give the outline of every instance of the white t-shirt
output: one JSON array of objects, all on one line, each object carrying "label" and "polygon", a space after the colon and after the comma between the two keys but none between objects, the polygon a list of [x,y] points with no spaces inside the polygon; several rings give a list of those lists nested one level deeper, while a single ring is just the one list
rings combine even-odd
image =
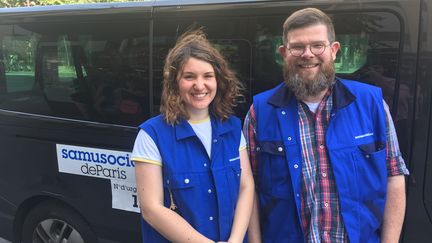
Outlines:
[{"label": "white t-shirt", "polygon": [[309,108],[310,111],[314,113],[316,113],[316,111],[320,103],[321,102],[304,102]]},{"label": "white t-shirt", "polygon": [[[141,129],[138,134],[136,139],[132,153],[131,160],[137,162],[144,162],[158,165],[162,165],[162,159],[158,148],[153,140],[145,131]],[[188,121],[195,133],[201,141],[204,146],[209,157],[211,157],[211,143],[212,136],[211,122],[209,118],[203,120],[197,121]],[[240,129],[241,137],[239,149],[240,150],[246,149],[246,142],[243,134]]]}]

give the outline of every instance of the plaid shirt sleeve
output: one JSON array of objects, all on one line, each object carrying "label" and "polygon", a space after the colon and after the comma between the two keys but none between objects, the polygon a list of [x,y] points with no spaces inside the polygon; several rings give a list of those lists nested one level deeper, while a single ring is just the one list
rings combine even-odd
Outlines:
[{"label": "plaid shirt sleeve", "polygon": [[252,170],[255,175],[257,171],[256,145],[256,117],[253,105],[252,104],[245,118],[243,129],[243,132],[246,140],[247,148],[251,165]]},{"label": "plaid shirt sleeve", "polygon": [[389,108],[385,101],[383,101],[384,105],[384,109],[386,114],[386,150],[387,172],[387,176],[405,175],[409,175],[409,172],[402,157],[399,147],[397,136],[392,118],[390,113]]}]

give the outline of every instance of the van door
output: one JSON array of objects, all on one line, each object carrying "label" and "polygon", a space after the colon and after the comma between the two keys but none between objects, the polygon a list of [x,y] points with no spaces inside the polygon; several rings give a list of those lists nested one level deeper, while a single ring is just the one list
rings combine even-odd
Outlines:
[{"label": "van door", "polygon": [[[113,14],[111,10],[97,11],[93,14],[85,11],[60,16],[41,13],[30,20],[24,18],[14,24],[0,25],[3,61],[5,59],[0,98],[0,155],[2,164],[7,163],[6,169],[0,170],[0,198],[6,198],[14,207],[16,217],[23,216],[16,222],[28,222],[37,220],[26,215],[39,205],[54,201],[63,208],[67,207],[83,220],[100,239],[109,239],[116,242],[140,242],[140,217],[134,177],[134,166],[129,158],[137,131],[137,125],[149,118],[150,108],[147,101],[150,93],[148,89],[148,68],[150,9],[142,8],[138,10]],[[35,212],[28,215],[40,215]],[[23,229],[27,233],[26,224]]]},{"label": "van door", "polygon": [[416,75],[415,110],[412,129],[412,137],[410,165],[410,175],[407,181],[408,189],[407,200],[407,207],[403,239],[404,242],[429,242],[431,237],[432,227],[432,149],[431,145],[432,133],[431,127],[432,82],[432,33],[430,30],[432,27],[432,17],[431,13],[432,5],[432,0],[420,1],[419,9],[413,12],[419,13],[418,52],[417,60],[418,66],[406,71],[411,72],[416,71]]},{"label": "van door", "polygon": [[[259,3],[196,4],[184,5],[167,5],[156,7],[154,17],[154,38],[155,51],[161,51],[162,55],[153,56],[164,56],[180,34],[190,28],[203,26],[211,41],[220,48],[247,87],[245,95],[246,103],[236,114],[244,118],[253,95],[273,87],[283,81],[282,72],[283,61],[279,56],[277,48],[282,44],[282,25],[287,16],[299,9],[307,7],[316,7],[326,12],[333,18],[337,35],[336,39],[342,44],[335,63],[336,71],[339,77],[357,80],[381,87],[386,102],[390,108],[399,139],[401,152],[410,170],[424,159],[427,148],[413,144],[418,139],[424,141],[425,135],[420,132],[414,133],[419,118],[416,113],[420,99],[417,92],[424,93],[423,89],[431,86],[425,82],[417,83],[417,62],[420,19],[430,19],[424,16],[420,18],[414,17],[423,9],[430,9],[426,1],[407,1],[403,0],[393,1],[377,0],[373,1],[267,1]],[[424,211],[422,203],[423,199],[415,188],[423,183],[422,176],[418,174],[421,167],[411,172],[418,180],[408,179],[408,204],[404,237],[405,242],[426,242],[426,232],[430,232],[432,226]],[[229,44],[224,48],[218,44],[222,40]],[[424,119],[423,121],[417,129],[424,129]],[[416,230],[419,224],[423,227],[421,231]],[[154,59],[155,65],[163,63]],[[154,91],[157,98],[159,91]],[[238,50],[233,53],[228,50]],[[427,32],[425,27],[422,32]]]}]

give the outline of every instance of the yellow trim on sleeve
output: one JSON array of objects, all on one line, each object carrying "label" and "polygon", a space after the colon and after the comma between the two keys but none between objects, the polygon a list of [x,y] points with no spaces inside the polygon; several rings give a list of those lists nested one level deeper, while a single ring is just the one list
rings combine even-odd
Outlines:
[{"label": "yellow trim on sleeve", "polygon": [[162,166],[162,163],[158,161],[148,159],[140,158],[133,158],[135,157],[131,158],[132,161],[137,162],[141,162],[148,163],[156,165]]},{"label": "yellow trim on sleeve", "polygon": [[241,146],[239,149],[239,151],[245,150],[247,147],[248,146]]}]

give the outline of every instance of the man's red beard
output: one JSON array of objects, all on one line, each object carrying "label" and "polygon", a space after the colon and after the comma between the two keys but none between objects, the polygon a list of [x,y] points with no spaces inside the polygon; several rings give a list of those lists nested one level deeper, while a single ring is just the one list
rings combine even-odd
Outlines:
[{"label": "man's red beard", "polygon": [[334,61],[330,61],[329,62],[323,63],[319,66],[319,70],[312,80],[306,80],[302,78],[297,70],[299,68],[296,63],[285,63],[283,70],[283,74],[285,82],[288,87],[295,95],[298,100],[304,100],[308,97],[317,95],[328,88],[333,84],[335,77]]}]

